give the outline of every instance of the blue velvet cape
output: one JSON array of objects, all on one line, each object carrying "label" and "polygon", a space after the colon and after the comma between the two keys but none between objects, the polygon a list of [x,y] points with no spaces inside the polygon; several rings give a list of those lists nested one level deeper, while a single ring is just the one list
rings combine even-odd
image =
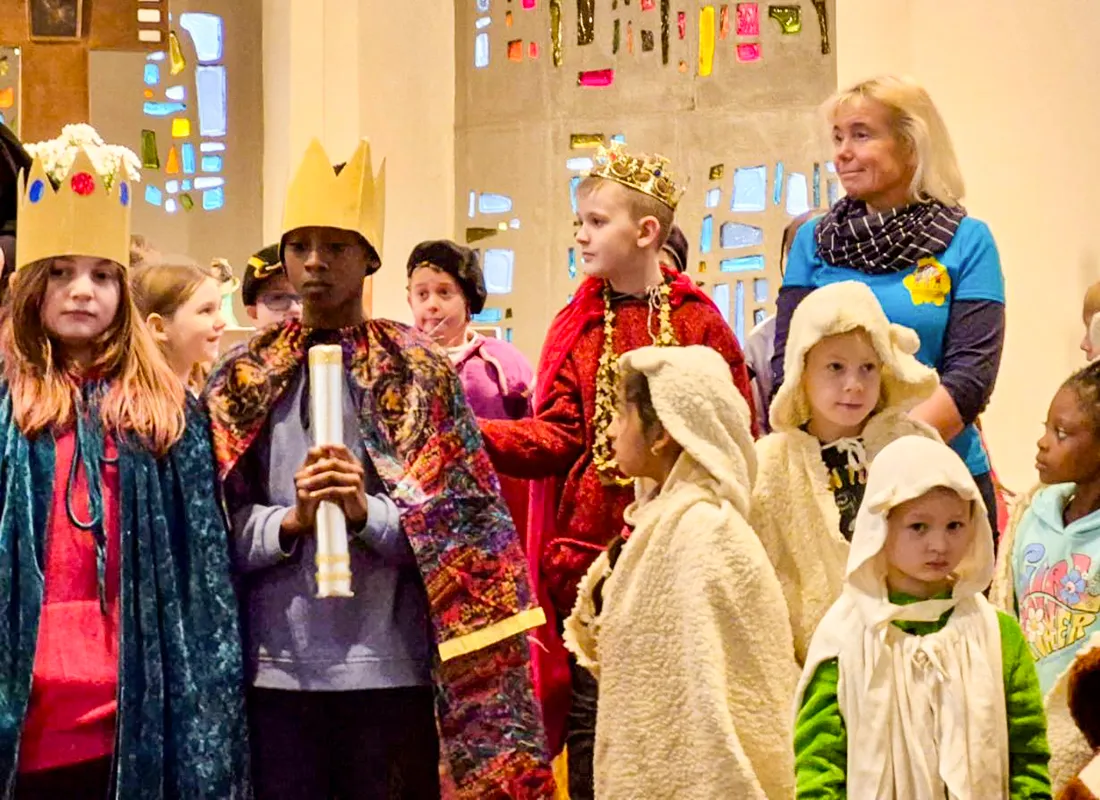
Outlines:
[{"label": "blue velvet cape", "polygon": [[[237,606],[231,583],[227,532],[215,496],[215,474],[207,421],[195,407],[189,407],[185,434],[160,461],[133,442],[118,440],[120,491],[120,607],[119,678],[113,797],[128,800],[233,800],[250,797],[242,651]],[[0,798],[12,798],[17,772],[20,736],[28,706],[44,587],[45,535],[54,482],[54,438],[48,432],[29,441],[16,426],[8,386],[0,382]],[[88,478],[91,510],[102,504],[99,479],[104,443],[92,411],[78,429],[81,456]]]}]

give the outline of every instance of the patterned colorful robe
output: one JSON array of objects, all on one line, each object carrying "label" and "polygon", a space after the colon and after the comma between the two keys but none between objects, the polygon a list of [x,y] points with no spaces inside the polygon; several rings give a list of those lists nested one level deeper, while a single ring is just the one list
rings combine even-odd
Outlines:
[{"label": "patterned colorful robe", "polygon": [[409,327],[382,319],[338,331],[307,330],[295,321],[267,330],[229,353],[214,370],[205,394],[212,420],[215,450],[222,486],[264,429],[271,411],[307,360],[309,345],[340,343],[348,376],[363,391],[359,425],[364,447],[389,495],[400,511],[401,524],[418,560],[428,598],[439,657],[435,673],[443,794],[453,798],[550,798],[555,790],[531,680],[526,632],[545,620],[531,592],[520,544],[458,378],[445,355]]},{"label": "patterned colorful robe", "polygon": [[[237,605],[231,582],[227,532],[215,496],[215,476],[208,429],[198,408],[189,408],[184,436],[161,460],[122,438],[117,439],[120,490],[119,515],[121,577],[118,705],[113,799],[122,800],[178,800],[204,798],[244,800],[251,797],[244,697],[244,674]],[[55,479],[54,438],[47,433],[29,441],[14,423],[12,401],[6,384],[0,384],[0,663],[0,798],[11,799],[17,774],[20,738],[30,695],[44,587],[45,532]],[[104,450],[102,433],[94,423],[78,427],[81,458],[88,477],[89,505],[101,508],[100,460]],[[98,417],[93,404],[90,419]]]}]

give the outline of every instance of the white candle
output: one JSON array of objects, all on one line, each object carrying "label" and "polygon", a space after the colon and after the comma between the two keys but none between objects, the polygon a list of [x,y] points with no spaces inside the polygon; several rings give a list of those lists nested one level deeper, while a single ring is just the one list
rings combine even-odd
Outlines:
[{"label": "white candle", "polygon": [[[315,446],[343,443],[343,370],[341,347],[336,345],[320,345],[309,348],[311,420]],[[315,518],[317,598],[352,597],[350,564],[345,515],[337,504],[325,501],[320,504]]]}]

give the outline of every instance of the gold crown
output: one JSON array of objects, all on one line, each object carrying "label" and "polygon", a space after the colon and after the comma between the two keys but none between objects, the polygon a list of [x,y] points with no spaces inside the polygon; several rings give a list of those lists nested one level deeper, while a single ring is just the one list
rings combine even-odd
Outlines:
[{"label": "gold crown", "polygon": [[88,154],[82,148],[77,153],[71,168],[55,192],[40,158],[35,158],[28,174],[20,174],[16,246],[16,270],[43,259],[64,256],[87,256],[111,260],[126,268],[129,264],[132,186],[121,172],[113,175],[110,189],[106,177],[97,173]]},{"label": "gold crown", "polygon": [[595,165],[588,175],[617,182],[629,188],[652,196],[674,211],[687,187],[678,186],[673,179],[669,159],[657,154],[650,155],[644,154],[632,155],[624,151],[621,143],[613,140],[609,147],[599,146],[594,159]]},{"label": "gold crown", "polygon": [[283,234],[303,227],[328,227],[357,232],[371,244],[381,257],[385,216],[385,160],[376,176],[373,172],[369,140],[363,139],[338,176],[320,141],[313,139],[310,144],[296,173],[288,187],[282,230]]}]

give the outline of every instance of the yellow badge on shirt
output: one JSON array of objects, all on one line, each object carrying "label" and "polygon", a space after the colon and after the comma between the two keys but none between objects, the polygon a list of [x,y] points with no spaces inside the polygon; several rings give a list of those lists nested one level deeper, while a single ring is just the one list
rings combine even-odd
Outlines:
[{"label": "yellow badge on shirt", "polygon": [[913,273],[904,278],[903,283],[908,290],[914,305],[930,304],[941,307],[951,292],[951,280],[947,268],[934,257],[926,257],[918,261]]}]

